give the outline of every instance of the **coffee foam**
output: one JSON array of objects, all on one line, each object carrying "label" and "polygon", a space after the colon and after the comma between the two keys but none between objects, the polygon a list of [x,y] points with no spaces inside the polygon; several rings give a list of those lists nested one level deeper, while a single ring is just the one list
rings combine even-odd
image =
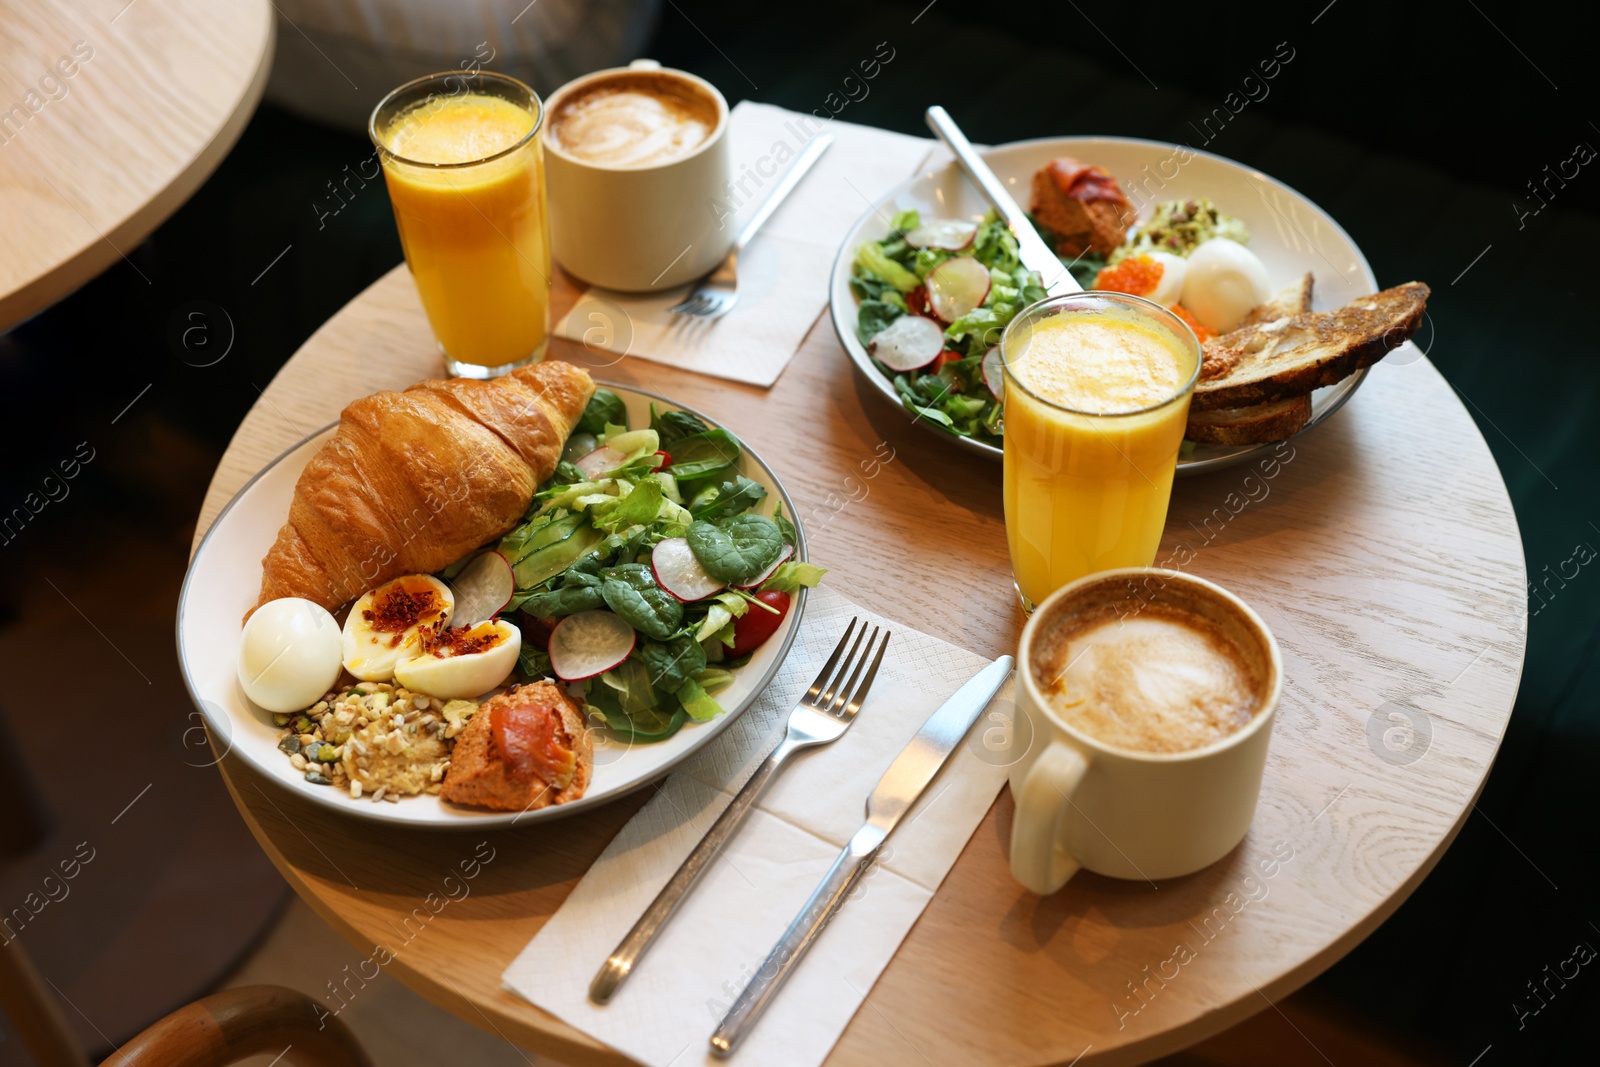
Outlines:
[{"label": "coffee foam", "polygon": [[626,73],[594,81],[561,101],[553,114],[549,135],[552,143],[575,158],[605,166],[631,168],[659,165],[692,154],[716,132],[719,119],[717,104],[687,80],[659,73]]},{"label": "coffee foam", "polygon": [[1247,654],[1248,642],[1237,623],[1174,603],[1145,603],[1132,612],[1123,611],[1127,604],[1104,603],[1062,616],[1038,641],[1033,659],[1034,678],[1053,712],[1074,728],[1110,746],[1142,752],[1165,753],[1190,751],[1216,743],[1248,725],[1266,702],[1267,673],[1258,656]]}]

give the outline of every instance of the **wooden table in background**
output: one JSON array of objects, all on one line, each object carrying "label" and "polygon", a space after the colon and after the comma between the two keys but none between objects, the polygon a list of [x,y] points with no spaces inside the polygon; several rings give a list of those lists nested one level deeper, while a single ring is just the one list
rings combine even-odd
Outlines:
[{"label": "wooden table in background", "polygon": [[0,332],[80,287],[133,249],[192,195],[237,141],[262,95],[271,64],[274,24],[268,0],[37,0],[5,6],[5,32],[0,34],[0,271]]},{"label": "wooden table in background", "polygon": [[[1513,512],[1497,467],[1473,422],[1431,363],[1380,364],[1344,412],[1281,449],[1276,459],[1177,482],[1161,558],[1192,549],[1186,570],[1220,582],[1254,604],[1281,640],[1287,679],[1257,816],[1242,847],[1202,873],[1156,885],[1081,874],[1061,893],[1041,900],[1010,880],[1005,854],[1013,807],[1004,791],[833,1051],[828,1063],[1133,1064],[1181,1049],[1268,1007],[1338,960],[1394,911],[1426,876],[1472,811],[1511,713],[1527,637],[1524,562]],[[1013,650],[1023,620],[1012,595],[1003,528],[999,466],[930,435],[862,386],[823,315],[778,384],[765,391],[555,341],[550,355],[589,366],[596,376],[657,391],[720,419],[772,463],[797,503],[814,559],[830,569],[829,584],[886,615],[988,656]],[[401,949],[386,969],[431,1000],[515,1043],[574,1064],[615,1064],[623,1057],[501,988],[500,973],[554,911],[645,795],[546,825],[480,835],[386,829],[315,808],[229,757],[221,765],[245,820],[292,887],[363,954],[407,938],[401,924],[485,836],[497,852],[466,898],[445,908]],[[404,267],[384,277],[327,323],[287,364],[248,415],[219,467],[202,511],[195,543],[246,479],[360,395],[442,373],[438,354]],[[868,480],[861,464],[890,448],[894,459]],[[558,282],[558,315],[574,297]]]}]

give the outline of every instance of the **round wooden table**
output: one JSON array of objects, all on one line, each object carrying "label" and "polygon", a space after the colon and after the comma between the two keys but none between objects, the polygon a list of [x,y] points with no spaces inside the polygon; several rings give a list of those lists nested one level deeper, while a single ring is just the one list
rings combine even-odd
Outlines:
[{"label": "round wooden table", "polygon": [[0,35],[0,218],[0,330],[5,330],[73,291],[131,251],[196,191],[237,141],[261,97],[269,73],[275,30],[268,0],[57,0],[8,6],[6,32]]},{"label": "round wooden table", "polygon": [[[1229,587],[1257,607],[1282,643],[1287,680],[1259,808],[1249,837],[1232,855],[1199,874],[1155,885],[1080,875],[1062,893],[1041,900],[1011,881],[1004,852],[1014,806],[1003,792],[827,1061],[869,1067],[924,1058],[975,1064],[1134,1064],[1183,1048],[1267,1008],[1339,959],[1394,911],[1428,873],[1472,811],[1509,718],[1523,662],[1526,630],[1524,563],[1515,520],[1501,477],[1476,426],[1431,363],[1380,364],[1344,412],[1260,462],[1177,483],[1161,556]],[[823,316],[782,378],[768,391],[553,342],[552,356],[591,366],[596,376],[652,389],[713,414],[778,464],[831,586],[934,635],[990,656],[1013,650],[1022,621],[1009,581],[998,466],[927,434],[859,383]],[[392,933],[483,836],[498,850],[468,897],[437,915],[387,969],[429,999],[515,1043],[574,1064],[621,1063],[619,1055],[501,988],[501,971],[542,926],[644,795],[548,825],[485,835],[394,831],[330,814],[267,782],[233,757],[220,764],[244,819],[295,890],[364,954]],[[195,539],[251,474],[358,396],[440,373],[440,362],[409,275],[399,267],[342,310],[291,359],[246,418],[213,479]],[[863,484],[858,463],[886,442],[895,458]],[[557,314],[574,295],[558,283]]]}]

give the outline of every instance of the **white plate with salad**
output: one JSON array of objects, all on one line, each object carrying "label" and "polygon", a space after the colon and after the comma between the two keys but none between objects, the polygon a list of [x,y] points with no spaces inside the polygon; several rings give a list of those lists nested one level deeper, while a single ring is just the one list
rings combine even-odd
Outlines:
[{"label": "white plate with salad", "polygon": [[[953,162],[907,179],[865,212],[842,242],[830,279],[830,310],[836,333],[865,381],[927,430],[952,437],[963,448],[998,459],[1002,454],[1003,412],[997,397],[999,367],[991,355],[986,376],[984,359],[997,332],[1027,303],[1042,296],[1015,258],[1014,241]],[[1026,140],[985,150],[982,157],[1026,208],[1034,174],[1055,159],[1067,156],[1108,170],[1138,209],[1138,227],[1150,221],[1161,203],[1205,199],[1244,224],[1250,249],[1265,268],[1272,291],[1310,272],[1314,275],[1315,308],[1336,307],[1377,290],[1376,279],[1359,248],[1328,214],[1295,190],[1256,170],[1218,156],[1162,142],[1126,138],[1072,137]],[[944,348],[932,363],[905,372],[891,369],[868,352],[873,337],[908,313],[891,277],[897,266],[923,283],[936,268],[951,276],[956,318],[933,311],[944,328]],[[1273,445],[1221,446],[1185,441],[1178,465],[1180,475],[1231,465]],[[1347,401],[1366,375],[1365,370],[1312,394],[1310,429]],[[1093,286],[1094,270],[1082,261],[1074,272],[1086,287]],[[915,245],[903,238],[917,229]]]},{"label": "white plate with salad", "polygon": [[[804,534],[791,520],[796,509],[772,469],[726,429],[700,414],[648,392],[599,382],[596,398],[569,440],[565,461],[536,497],[525,521],[485,551],[498,551],[513,568],[513,593],[498,617],[522,623],[522,658],[506,684],[552,675],[553,634],[535,635],[531,607],[547,620],[623,614],[596,610],[580,589],[593,578],[574,575],[654,557],[655,523],[685,516],[666,507],[651,523],[629,524],[627,496],[646,479],[617,487],[595,466],[596,445],[630,445],[643,429],[658,430],[663,453],[685,441],[673,463],[688,491],[680,507],[721,526],[750,520],[780,529],[783,543],[754,581],[730,583],[725,591],[687,588],[707,576],[687,559],[676,565],[669,552],[653,567],[666,589],[678,584],[686,602],[675,607],[672,630],[705,638],[710,661],[695,657],[691,697],[680,702],[676,695],[638,696],[626,683],[651,641],[643,632],[607,673],[569,687],[586,691],[585,722],[594,753],[592,776],[581,798],[520,813],[451,804],[428,792],[379,803],[307,779],[305,769],[292,764],[280,742],[297,729],[293,715],[275,717],[247,699],[237,678],[242,618],[259,597],[260,562],[275,536],[303,467],[337,428],[331,425],[285,452],[245,485],[219,516],[197,551],[180,597],[176,640],[184,678],[219,754],[241,757],[259,772],[313,802],[357,818],[421,827],[483,827],[552,819],[601,805],[660,778],[727,728],[771,682],[798,632],[807,590],[823,573],[807,562]],[[748,639],[743,616],[774,620],[752,598],[787,592],[786,609],[748,653],[732,646]],[[573,559],[556,559],[541,546],[584,544]],[[459,563],[435,576],[447,583],[464,581]],[[649,630],[661,621],[641,618],[627,624]],[[594,656],[592,640],[578,654]]]}]

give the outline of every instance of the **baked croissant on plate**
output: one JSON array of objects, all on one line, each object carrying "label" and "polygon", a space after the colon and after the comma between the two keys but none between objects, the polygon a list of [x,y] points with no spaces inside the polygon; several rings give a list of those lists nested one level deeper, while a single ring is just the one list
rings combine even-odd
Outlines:
[{"label": "baked croissant on plate", "polygon": [[422,381],[401,392],[385,391],[354,401],[342,411],[336,435],[317,451],[298,478],[287,521],[264,559],[259,604],[289,595],[314,601],[331,611],[367,590],[403,574],[435,572],[510,530],[525,514],[538,485],[555,471],[567,437],[596,389],[585,370],[564,362],[544,362],[489,381],[460,379]]}]

